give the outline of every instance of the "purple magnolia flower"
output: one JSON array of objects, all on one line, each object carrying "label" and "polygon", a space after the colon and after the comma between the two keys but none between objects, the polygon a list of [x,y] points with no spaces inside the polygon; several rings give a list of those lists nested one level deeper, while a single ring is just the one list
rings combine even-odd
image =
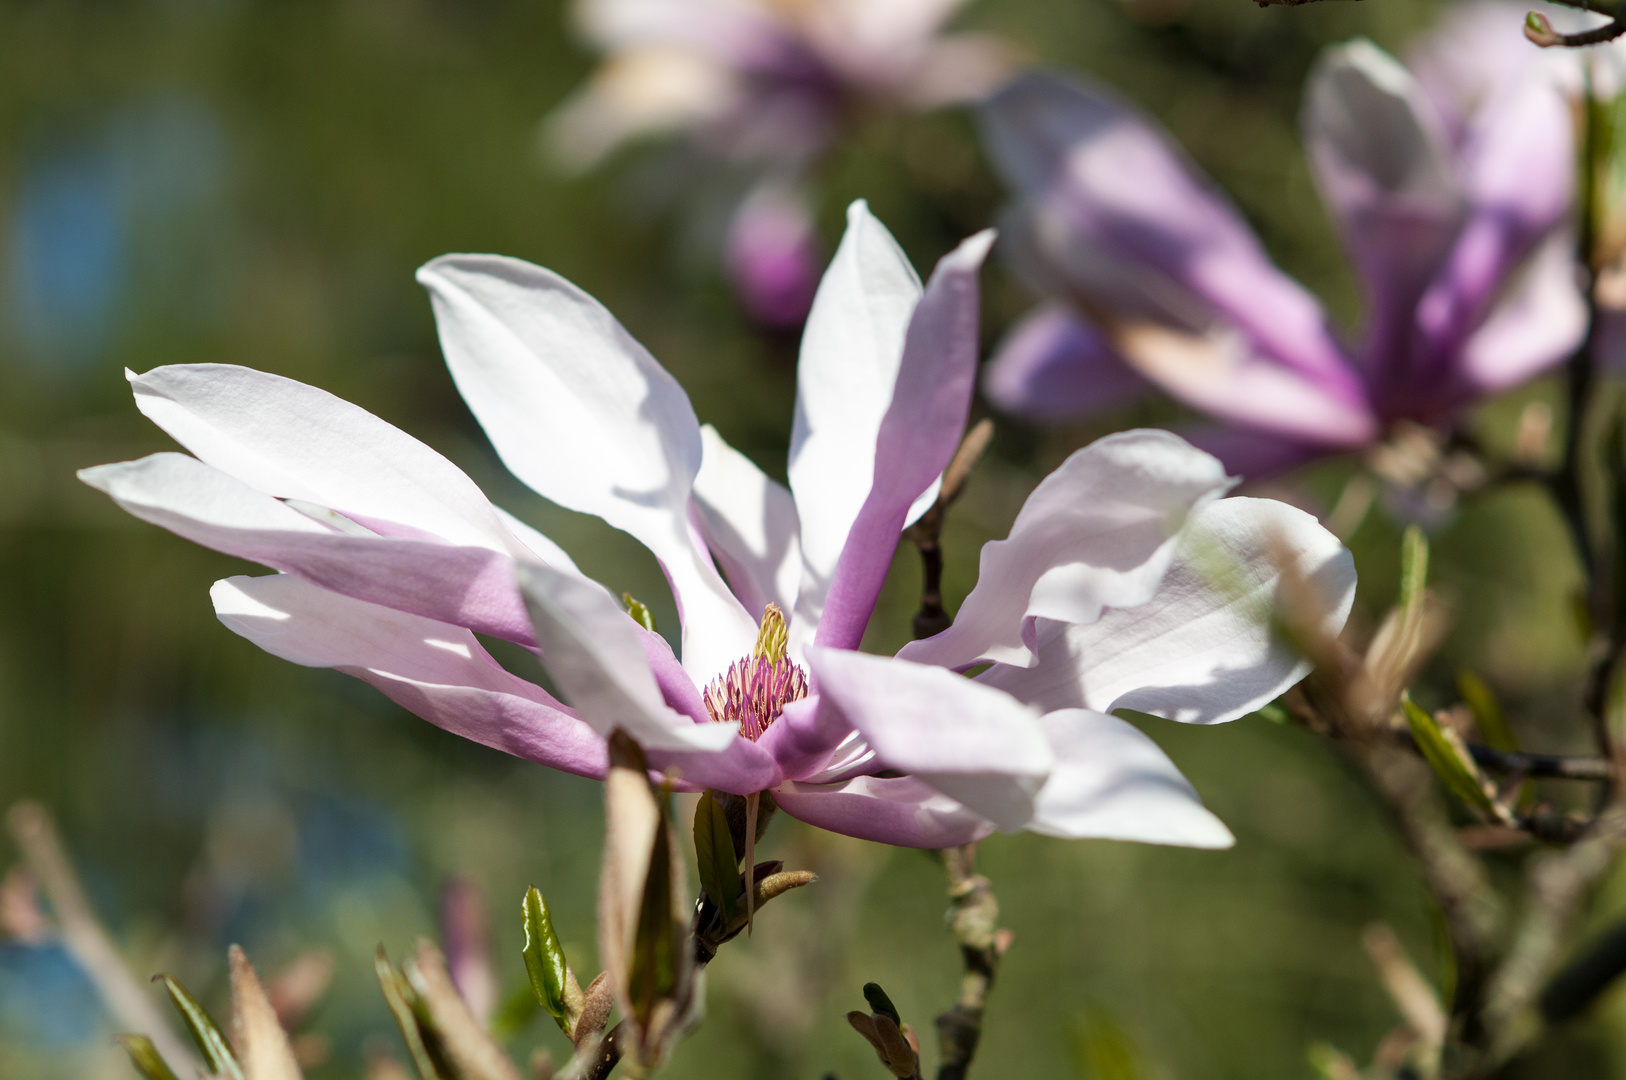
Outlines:
[{"label": "purple magnolia flower", "polygon": [[[1033,491],[1007,538],[983,548],[980,578],[951,629],[888,658],[856,652],[905,526],[928,506],[964,427],[975,382],[979,268],[993,237],[980,233],[943,258],[925,289],[887,231],[859,204],[816,298],[804,337],[786,489],[697,421],[683,390],[595,300],[547,270],[502,256],[448,255],[422,267],[453,378],[509,469],[541,495],[631,533],[661,561],[681,614],[681,657],[544,537],[493,506],[452,463],[383,421],[320,390],[242,367],[168,366],[131,378],[139,408],[190,450],[86,470],[81,476],[140,518],[282,573],[217,581],[211,596],[224,624],[278,657],[353,674],[440,727],[535,762],[589,777],[606,773],[606,737],[623,728],[684,788],[771,794],[788,814],[822,827],[895,844],[946,847],[1001,829],[1221,847],[1231,838],[1159,749],[1108,710],[1125,706],[1192,723],[1219,723],[1258,707],[1302,676],[1305,665],[1272,637],[1267,621],[1285,555],[1314,586],[1329,631],[1342,627],[1355,583],[1348,553],[1307,515],[1274,501],[1220,498],[1232,483],[1217,460],[1163,431],[1123,432],[1077,452]],[[493,662],[476,632],[535,648],[569,705]]]},{"label": "purple magnolia flower", "polygon": [[[1576,71],[1523,43],[1518,16],[1496,30],[1483,11],[1448,27],[1441,45],[1420,52],[1416,74],[1364,39],[1331,49],[1317,62],[1306,91],[1302,126],[1315,179],[1349,253],[1366,299],[1364,327],[1352,345],[1340,340],[1314,296],[1275,267],[1237,210],[1148,118],[1101,87],[1044,73],[1024,77],[992,97],[981,114],[985,143],[1018,197],[1009,234],[1018,266],[1049,301],[1012,330],[986,375],[985,391],[1003,408],[1038,419],[1053,419],[1111,406],[1154,386],[1222,423],[1192,438],[1250,476],[1377,441],[1397,419],[1443,425],[1470,401],[1523,381],[1562,359],[1581,342],[1586,324],[1569,222],[1574,174],[1571,108],[1565,91]],[[1469,31],[1508,46],[1498,72],[1459,61],[1472,50],[1455,38]]]},{"label": "purple magnolia flower", "polygon": [[751,316],[769,327],[795,327],[805,318],[819,275],[819,254],[809,206],[795,187],[839,139],[858,108],[916,111],[979,98],[1007,78],[1016,61],[1013,47],[989,34],[942,32],[965,0],[807,0],[789,5],[770,0],[584,0],[576,9],[581,30],[606,59],[588,82],[555,110],[545,124],[546,140],[557,161],[571,169],[590,169],[631,139],[679,133],[707,159],[763,176],[735,206],[724,243],[724,263],[737,293]]}]

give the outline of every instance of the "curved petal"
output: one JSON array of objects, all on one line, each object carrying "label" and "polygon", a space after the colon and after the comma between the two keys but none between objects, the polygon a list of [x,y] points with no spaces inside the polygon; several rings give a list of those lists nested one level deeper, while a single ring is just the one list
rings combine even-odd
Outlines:
[{"label": "curved petal", "polygon": [[1476,395],[1498,391],[1521,383],[1568,357],[1586,337],[1588,316],[1585,298],[1578,284],[1573,237],[1563,230],[1552,233],[1529,259],[1503,301],[1497,305],[1463,345],[1459,371],[1468,391]]},{"label": "curved petal", "polygon": [[995,164],[1033,211],[1029,218],[1033,250],[1050,259],[1079,298],[1120,320],[1168,324],[1198,334],[1220,326],[1235,327],[1269,360],[1323,385],[1329,394],[1356,407],[1363,391],[1329,334],[1321,307],[1307,291],[1276,269],[1236,209],[1145,116],[1103,88],[1051,74],[1033,72],[993,95],[980,111],[980,127]]},{"label": "curved petal", "polygon": [[904,771],[1012,832],[1021,828],[1032,818],[1034,797],[1054,759],[1037,721],[1038,713],[1008,695],[964,678],[942,668],[844,650],[809,648],[807,659],[823,702],[836,708],[853,728],[861,733],[884,765]]},{"label": "curved petal", "polygon": [[265,577],[236,577],[216,582],[210,593],[217,615],[226,627],[274,655],[302,666],[335,668],[367,681],[403,707],[451,733],[536,763],[589,777],[602,778],[608,765],[604,740],[540,688],[503,670],[465,629],[336,594],[285,574]]},{"label": "curved petal", "polygon": [[958,846],[995,832],[995,825],[913,777],[887,778],[864,776],[839,784],[821,785],[786,783],[773,791],[775,802],[789,815],[815,827],[862,839],[905,847],[936,849]]},{"label": "curved petal", "polygon": [[1146,393],[1151,385],[1125,361],[1096,327],[1060,305],[1043,305],[1022,318],[1005,336],[983,373],[982,388],[985,395],[1002,410],[1025,419],[1042,422],[1069,421],[1120,408]]},{"label": "curved petal", "polygon": [[1203,806],[1196,792],[1154,741],[1124,721],[1080,708],[1048,713],[1040,721],[1057,755],[1057,764],[1037,798],[1034,818],[1027,830],[1062,838],[1102,838],[1203,848],[1227,848],[1235,842],[1229,830]]},{"label": "curved petal", "polygon": [[941,259],[911,318],[891,399],[877,432],[869,491],[849,531],[829,589],[815,639],[819,645],[845,649],[858,647],[913,506],[936,482],[954,454],[966,425],[976,377],[980,294],[977,275],[994,238],[990,230],[971,237]]},{"label": "curved petal", "polygon": [[1126,607],[1147,601],[1163,576],[1188,515],[1232,486],[1218,461],[1167,432],[1147,430],[1110,435],[1076,452],[1036,487],[1017,516],[1008,539],[987,543],[982,549],[977,583],[962,605],[953,626],[932,638],[907,644],[897,655],[905,659],[957,668],[987,660],[1028,667],[1035,659],[1026,639],[1027,620],[1039,617],[1082,623],[1095,621],[1105,607]]},{"label": "curved petal", "polygon": [[830,761],[837,748],[852,735],[852,727],[834,703],[826,703],[821,695],[815,694],[785,706],[779,718],[772,723],[758,741],[758,745],[772,755],[786,779],[801,781],[820,773]]},{"label": "curved petal", "polygon": [[683,666],[702,685],[751,648],[757,625],[727,589],[689,522],[690,493],[703,456],[698,426],[684,391],[599,303],[559,276],[523,261],[495,256],[455,255],[435,259],[418,270],[418,280],[430,291],[446,361],[461,393],[510,471],[539,493],[566,508],[596,515],[635,537],[658,557],[670,580],[683,617]]},{"label": "curved petal", "polygon": [[1368,305],[1363,356],[1371,382],[1381,388],[1404,374],[1413,342],[1416,305],[1453,241],[1467,209],[1466,198],[1454,174],[1449,137],[1428,93],[1400,63],[1364,38],[1326,50],[1310,74],[1302,121],[1309,157],[1322,197],[1330,208],[1363,283]]},{"label": "curved petal", "polygon": [[543,655],[543,664],[583,720],[606,738],[620,727],[647,749],[695,749],[721,751],[736,735],[719,725],[699,724],[667,706],[650,665],[637,625],[600,585],[534,563],[518,564],[518,581]]},{"label": "curved petal", "polygon": [[110,495],[126,512],[204,546],[293,574],[335,592],[526,644],[532,643],[532,633],[513,579],[513,561],[506,553],[483,546],[455,546],[435,541],[374,535],[348,521],[340,532],[196,459],[168,451],[133,462],[104,465],[80,471],[80,479]]},{"label": "curved petal", "polygon": [[1561,228],[1571,205],[1574,183],[1572,118],[1567,98],[1547,79],[1532,71],[1502,87],[1475,117],[1462,151],[1460,167],[1472,210],[1449,256],[1418,305],[1417,320],[1437,371],[1454,361],[1463,341],[1486,315],[1488,307],[1508,276],[1550,231]]},{"label": "curved petal", "polygon": [[910,318],[922,291],[919,279],[893,238],[860,200],[849,206],[847,230],[818,289],[802,341],[788,474],[800,522],[804,573],[797,603],[797,620],[807,627],[816,625],[849,532],[869,492],[875,468],[876,439],[893,396]]},{"label": "curved petal", "polygon": [[767,603],[775,603],[786,613],[793,611],[802,571],[799,526],[795,503],[789,491],[763,473],[748,457],[728,445],[711,425],[701,427],[704,450],[703,463],[695,481],[694,498],[708,544],[721,565],[735,593],[749,612],[761,612]]},{"label": "curved petal", "polygon": [[1034,632],[1038,663],[1028,668],[996,664],[977,678],[1045,711],[1083,707],[1101,712],[1129,708],[1188,723],[1209,724],[1233,720],[1269,702],[1304,677],[1310,668],[1273,630],[1271,618],[1282,602],[1281,560],[1291,557],[1295,572],[1308,585],[1323,632],[1339,634],[1353,603],[1356,577],[1351,554],[1310,515],[1273,499],[1229,498],[1208,504],[1193,515],[1156,593],[1142,605],[1108,610],[1094,623],[1076,626],[1041,619]]},{"label": "curved petal", "polygon": [[367,524],[389,523],[457,545],[478,545],[508,552],[508,537],[491,504],[471,479],[438,452],[361,408],[320,389],[279,376],[234,365],[202,364],[159,367],[139,376],[127,372],[138,409],[202,461],[269,495],[313,503]]}]

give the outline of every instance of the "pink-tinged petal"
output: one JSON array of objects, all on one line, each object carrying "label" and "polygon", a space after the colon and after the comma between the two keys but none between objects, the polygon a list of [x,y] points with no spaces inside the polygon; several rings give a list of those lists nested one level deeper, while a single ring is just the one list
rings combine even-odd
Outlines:
[{"label": "pink-tinged petal", "polygon": [[750,459],[727,444],[714,428],[707,424],[701,428],[704,451],[703,463],[694,485],[694,499],[710,549],[748,612],[760,613],[770,601],[787,613],[793,610],[802,573],[802,562],[796,506],[789,490],[764,474]]},{"label": "pink-tinged petal", "polygon": [[1413,348],[1417,303],[1457,234],[1467,210],[1466,197],[1454,174],[1449,136],[1426,92],[1404,67],[1366,39],[1328,49],[1317,62],[1308,82],[1302,124],[1310,161],[1324,201],[1329,205],[1362,282],[1367,302],[1363,355],[1369,383],[1394,392],[1402,388]]},{"label": "pink-tinged petal", "polygon": [[829,590],[814,640],[820,645],[844,650],[858,647],[913,506],[935,483],[953,456],[965,427],[976,377],[980,294],[977,275],[994,238],[989,230],[968,239],[941,259],[911,318],[893,392],[876,439],[872,479],[867,496],[849,532]]},{"label": "pink-tinged petal", "polygon": [[604,740],[539,687],[504,671],[465,629],[333,593],[286,574],[266,577],[236,577],[216,582],[211,593],[217,615],[228,628],[272,654],[301,666],[335,668],[367,681],[403,707],[447,731],[518,757],[583,776],[602,778],[608,765]]},{"label": "pink-tinged petal", "polygon": [[1235,840],[1223,823],[1203,806],[1196,792],[1156,743],[1132,726],[1113,717],[1079,708],[1045,714],[1040,721],[1057,755],[1057,764],[1037,798],[1035,816],[1028,831],[1064,838],[1101,838],[1202,848],[1228,848]]},{"label": "pink-tinged petal", "polygon": [[911,315],[922,291],[917,275],[894,240],[861,200],[849,206],[847,230],[819,287],[802,341],[788,471],[800,523],[804,572],[797,603],[797,620],[809,629],[817,623],[848,534],[868,494],[875,468],[876,440],[893,395]]},{"label": "pink-tinged petal", "polygon": [[983,374],[982,392],[1001,410],[1034,422],[1065,422],[1119,409],[1147,393],[1152,385],[1128,365],[1096,327],[1060,305],[1043,305],[1023,317],[1005,336]]},{"label": "pink-tinged petal", "polygon": [[695,723],[710,723],[701,692],[683,669],[667,641],[662,635],[635,624],[636,632],[653,676],[664,701],[670,708],[688,717]]},{"label": "pink-tinged petal", "polygon": [[533,621],[545,668],[583,720],[606,738],[620,727],[647,749],[720,751],[738,735],[718,725],[700,724],[669,707],[655,678],[638,626],[600,585],[538,564],[520,563],[517,569],[520,588]]},{"label": "pink-tinged petal", "polygon": [[1459,369],[1469,392],[1478,395],[1516,386],[1570,356],[1586,336],[1588,315],[1585,298],[1579,286],[1573,236],[1562,230],[1554,232],[1527,261],[1505,299],[1497,305],[1463,345]]},{"label": "pink-tinged petal", "polygon": [[1018,831],[1032,819],[1034,797],[1054,760],[1037,718],[1039,713],[1004,693],[973,682],[943,668],[844,650],[809,648],[806,658],[823,702],[835,708],[867,741],[883,764],[908,773],[982,815],[1006,831]]},{"label": "pink-tinged petal", "polygon": [[390,523],[453,544],[509,551],[507,534],[493,507],[470,478],[436,451],[372,414],[325,391],[282,377],[231,364],[163,366],[129,378],[138,408],[200,460],[269,495],[311,503],[366,522]]},{"label": "pink-tinged petal", "polygon": [[833,753],[853,733],[853,729],[839,709],[832,703],[826,704],[822,696],[815,694],[786,705],[780,717],[770,725],[757,744],[773,757],[785,777],[791,780],[805,780],[821,772],[831,760]]},{"label": "pink-tinged petal", "polygon": [[1206,425],[1183,428],[1177,432],[1195,447],[1218,458],[1228,473],[1249,480],[1267,479],[1329,453],[1329,447],[1301,443],[1255,430]]},{"label": "pink-tinged petal", "polygon": [[1013,525],[1008,539],[983,545],[977,584],[962,605],[953,626],[932,638],[907,644],[897,655],[910,660],[958,668],[989,660],[1028,667],[1035,660],[1024,635],[1028,619],[1039,617],[1082,623],[1095,621],[1106,607],[1126,607],[1145,602],[1153,594],[1173,555],[1176,539],[1191,512],[1224,493],[1232,484],[1218,461],[1167,432],[1147,430],[1110,435],[1074,453],[1033,490]]},{"label": "pink-tinged petal", "polygon": [[684,391],[599,303],[558,275],[519,260],[495,256],[457,255],[438,258],[419,269],[418,280],[430,291],[445,356],[459,390],[509,469],[537,492],[567,508],[596,515],[640,540],[662,562],[683,615],[683,664],[697,682],[704,684],[751,648],[757,625],[727,589],[689,520],[690,492],[703,457],[699,428]]},{"label": "pink-tinged petal", "polygon": [[110,495],[126,512],[204,546],[298,576],[317,585],[350,596],[529,645],[532,631],[513,581],[513,559],[486,546],[455,546],[434,541],[373,535],[346,521],[347,531],[336,530],[198,460],[178,453],[160,453],[140,460],[81,470],[82,481]]},{"label": "pink-tinged petal", "polygon": [[1200,334],[1216,329],[1237,331],[1250,342],[1246,350],[1322,386],[1326,394],[1356,408],[1364,392],[1329,334],[1324,313],[1309,292],[1277,270],[1235,208],[1144,115],[1102,88],[1043,72],[1020,78],[990,98],[980,113],[981,127],[995,164],[1028,207],[1026,245],[1085,306],[1127,323],[1153,322]]},{"label": "pink-tinged petal", "polygon": [[725,241],[724,260],[737,295],[750,316],[764,326],[785,329],[800,327],[808,314],[818,284],[821,253],[811,211],[803,199],[778,184],[769,183],[750,193],[734,214]]},{"label": "pink-tinged petal", "polygon": [[832,785],[786,783],[773,791],[775,802],[789,815],[812,826],[858,838],[905,847],[940,849],[965,844],[994,832],[997,826],[913,777],[881,778],[867,776]]},{"label": "pink-tinged petal", "polygon": [[1533,73],[1503,86],[1475,117],[1461,155],[1461,172],[1472,210],[1450,254],[1418,305],[1417,319],[1437,378],[1448,377],[1459,348],[1481,321],[1509,275],[1551,231],[1562,228],[1571,204],[1574,184],[1573,120],[1568,100],[1547,80]]},{"label": "pink-tinged petal", "polygon": [[1309,514],[1272,499],[1228,498],[1211,503],[1194,513],[1155,595],[1138,606],[1108,610],[1095,622],[1079,626],[1040,619],[1033,632],[1039,663],[1027,668],[995,664],[977,679],[1045,711],[1082,707],[1102,712],[1126,707],[1186,723],[1209,724],[1231,721],[1266,704],[1304,677],[1310,667],[1274,631],[1271,618],[1283,601],[1280,560],[1287,556],[1309,589],[1321,630],[1332,637],[1341,631],[1353,601],[1356,577],[1351,554]]}]

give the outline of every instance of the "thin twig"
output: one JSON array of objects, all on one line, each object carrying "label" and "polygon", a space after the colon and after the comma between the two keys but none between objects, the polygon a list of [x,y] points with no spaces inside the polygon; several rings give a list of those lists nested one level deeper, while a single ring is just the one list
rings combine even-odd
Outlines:
[{"label": "thin twig", "polygon": [[132,976],[95,914],[64,849],[48,811],[36,802],[19,802],[10,809],[6,819],[11,836],[49,900],[65,945],[91,980],[118,1024],[132,1032],[148,1036],[161,1054],[181,1076],[201,1075],[202,1063],[166,1023],[146,988]]},{"label": "thin twig", "polygon": [[584,1074],[584,1080],[606,1080],[619,1062],[622,1056],[621,1039],[624,1021],[616,1024],[602,1040],[599,1044],[596,1059]]},{"label": "thin twig", "polygon": [[943,475],[938,497],[933,504],[903,535],[916,544],[922,558],[923,578],[921,607],[913,621],[913,634],[918,639],[930,637],[948,628],[952,620],[943,605],[941,586],[943,567],[940,534],[946,511],[961,495],[971,470],[986,450],[993,433],[993,422],[985,418],[972,427],[963,438]]},{"label": "thin twig", "polygon": [[975,873],[974,863],[976,842],[941,852],[948,875],[952,930],[960,947],[965,968],[955,1006],[935,1017],[940,1056],[937,1080],[964,1080],[979,1042],[986,1001],[1002,958],[1012,941],[1011,931],[998,929],[998,904],[987,878]]},{"label": "thin twig", "polygon": [[1528,778],[1563,779],[1594,781],[1612,781],[1615,777],[1615,768],[1611,761],[1600,757],[1549,755],[1499,750],[1482,744],[1468,743],[1467,747],[1475,762],[1480,766],[1502,772],[1520,774]]}]

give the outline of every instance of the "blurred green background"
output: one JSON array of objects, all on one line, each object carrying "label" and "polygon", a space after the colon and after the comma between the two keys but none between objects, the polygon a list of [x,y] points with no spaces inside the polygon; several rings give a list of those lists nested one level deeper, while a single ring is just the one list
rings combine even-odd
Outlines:
[{"label": "blurred green background", "polygon": [[[55,811],[98,906],[138,974],[168,969],[219,1006],[225,944],[240,941],[265,971],[314,946],[333,950],[340,973],[309,1024],[332,1048],[312,1077],[359,1076],[367,1048],[395,1039],[369,967],[377,942],[399,956],[433,927],[437,891],[450,874],[470,876],[491,896],[504,984],[520,984],[518,900],[527,883],[543,887],[577,969],[592,971],[599,788],[458,740],[404,713],[356,680],[277,662],[216,624],[206,593],[211,581],[252,568],[136,522],[75,480],[74,469],[171,447],[132,407],[121,369],[220,360],[270,370],[333,390],[424,439],[465,468],[498,503],[553,535],[592,576],[649,602],[669,634],[676,615],[653,560],[607,525],[548,506],[504,473],[446,376],[414,267],[447,250],[501,251],[553,267],[601,298],[688,388],[700,418],[782,478],[794,383],[794,342],[751,329],[685,217],[651,210],[652,156],[635,153],[600,174],[570,181],[550,172],[537,151],[537,123],[592,67],[558,3],[486,0],[0,0],[0,803],[34,796]],[[1239,839],[1223,854],[1019,836],[991,838],[981,856],[1017,938],[991,1003],[978,1074],[1093,1077],[1082,1035],[1115,1025],[1137,1050],[1147,1077],[1306,1077],[1306,1046],[1325,1039],[1363,1059],[1396,1020],[1358,943],[1367,923],[1387,920],[1432,967],[1432,916],[1382,810],[1330,749],[1306,733],[1252,718],[1216,730],[1147,724]],[[1042,61],[1092,72],[1147,105],[1236,198],[1278,260],[1352,324],[1359,304],[1300,152],[1295,123],[1304,73],[1321,47],[1363,33],[1396,51],[1436,13],[1416,0],[1259,9],[1244,0],[981,0],[959,22],[1004,33]],[[781,819],[765,853],[822,872],[823,882],[776,905],[711,967],[709,1021],[672,1062],[671,1077],[878,1076],[871,1050],[842,1022],[866,980],[880,981],[919,1031],[953,999],[959,962],[944,926],[942,873],[931,857],[822,836]],[[1565,748],[1581,651],[1569,601],[1576,577],[1561,528],[1540,496],[1513,490],[1467,504],[1436,536],[1439,581],[1455,602],[1459,625],[1430,676],[1442,690],[1461,663],[1493,679],[1531,747]],[[921,268],[997,215],[1001,199],[962,112],[869,123],[821,173],[820,226],[832,251],[847,201],[865,196]],[[0,941],[0,1077],[132,1077],[89,988],[60,954]],[[1071,449],[1108,428],[1036,432],[1005,421],[946,534],[950,600],[969,589],[980,543],[1003,535],[1028,489]],[[1610,999],[1527,1071],[1544,1076],[1626,1076],[1626,1002]],[[1363,576],[1356,620],[1370,628],[1394,594],[1397,531],[1374,514],[1352,539]],[[870,638],[877,650],[903,641],[919,590],[914,556],[901,554]],[[985,332],[988,343],[1032,300],[997,266],[986,277]],[[1335,463],[1272,492],[1325,508],[1349,470]],[[1493,437],[1510,428],[1517,402],[1491,405],[1483,423]],[[513,1046],[565,1044],[538,1021]],[[1600,910],[1626,908],[1626,883],[1613,883]],[[1156,405],[1119,425],[1179,419]]]}]

